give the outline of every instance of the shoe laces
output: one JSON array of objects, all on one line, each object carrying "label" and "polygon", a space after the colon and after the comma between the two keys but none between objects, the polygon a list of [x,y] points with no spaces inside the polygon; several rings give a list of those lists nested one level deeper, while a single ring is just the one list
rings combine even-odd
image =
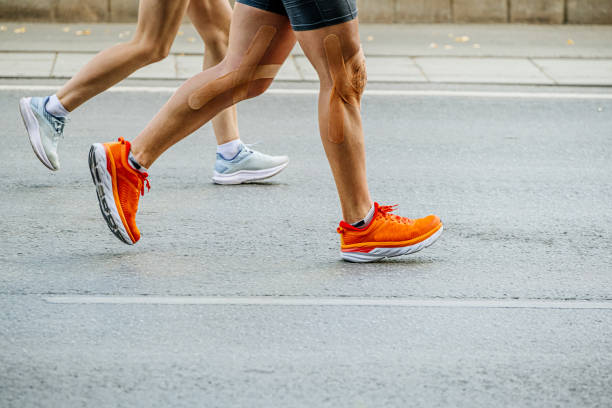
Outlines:
[{"label": "shoe laces", "polygon": [[399,216],[392,213],[398,208],[398,204],[393,205],[379,206],[378,209],[378,213],[384,218],[393,222],[403,224],[408,224],[412,221],[407,218]]},{"label": "shoe laces", "polygon": [[145,191],[144,188],[146,184],[147,190],[148,193],[150,190],[150,183],[148,179],[148,173],[144,172],[145,173],[140,173],[140,176],[143,183],[141,185],[141,192],[140,190],[141,196],[144,196]]},{"label": "shoe laces", "polygon": [[53,128],[55,137],[59,136],[63,137],[63,132],[65,125],[70,119],[66,117],[57,117],[49,113],[43,108],[44,115],[51,124]]},{"label": "shoe laces", "polygon": [[52,121],[53,126],[56,133],[57,134],[62,134],[63,136],[63,132],[67,119],[64,119],[62,120],[54,117]]},{"label": "shoe laces", "polygon": [[[410,219],[391,213],[396,210],[398,206],[397,204],[391,205],[381,206],[376,203],[375,205],[377,209],[374,216],[382,217],[385,219],[395,223],[404,224],[408,224],[412,221]],[[341,234],[347,230],[341,226],[339,226],[336,231]]]},{"label": "shoe laces", "polygon": [[[147,190],[148,193],[150,190],[150,183],[148,179],[148,174],[149,173],[145,172],[136,171],[137,174],[140,179],[141,183],[140,184],[140,192],[141,196],[144,196],[145,191],[144,189],[146,184]],[[125,140],[123,137],[119,137],[118,142],[124,145],[126,145],[128,153],[131,149],[131,144],[130,142]]]}]

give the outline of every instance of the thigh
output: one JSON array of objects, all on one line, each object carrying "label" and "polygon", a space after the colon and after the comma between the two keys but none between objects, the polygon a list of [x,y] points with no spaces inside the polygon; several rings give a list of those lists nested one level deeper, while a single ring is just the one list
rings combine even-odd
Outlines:
[{"label": "thigh", "polygon": [[[296,41],[295,36],[289,24],[288,17],[242,4],[237,2],[234,8],[230,30],[229,46],[225,57],[222,62],[196,75],[184,83],[175,94],[170,103],[175,100],[180,105],[187,106],[184,100],[192,98],[194,92],[208,94],[213,91],[217,93],[223,91],[226,96],[232,96],[232,89],[235,85],[231,79],[228,85],[227,79],[229,75],[242,68],[253,68],[243,63],[249,50],[255,46],[254,39],[258,37],[257,33],[265,26],[273,27],[275,32],[273,36],[263,45],[264,51],[262,58],[258,58],[257,65],[279,65],[283,63],[291,51]],[[221,98],[215,98],[218,103],[223,109],[232,105]],[[261,79],[257,80],[264,85],[271,80]]]},{"label": "thigh", "polygon": [[331,81],[329,69],[329,64],[324,46],[325,38],[332,34],[337,36],[340,42],[342,55],[345,61],[359,53],[361,48],[358,27],[358,21],[355,19],[347,22],[333,25],[313,30],[303,31],[297,31],[296,35],[302,49],[309,60],[319,75],[320,81]]},{"label": "thigh", "polygon": [[287,16],[284,5],[282,0],[236,0],[237,3],[239,3],[263,10],[274,13],[279,14],[283,16]]},{"label": "thigh", "polygon": [[267,47],[265,54],[260,63],[263,64],[282,64],[289,54],[295,44],[296,38],[291,28],[287,17],[274,12],[270,12],[256,7],[246,5],[237,1],[233,12],[231,26],[228,52],[226,58],[227,65],[231,67],[239,65],[249,48],[253,46],[253,42],[259,30],[264,26],[269,26],[274,27],[275,33]]},{"label": "thigh", "polygon": [[282,0],[283,4],[291,23],[292,27],[295,31],[307,31],[339,24],[353,20],[357,17],[357,9],[356,0]]},{"label": "thigh", "polygon": [[140,0],[139,4],[138,19],[138,25],[135,36],[135,40],[155,41],[157,43],[167,43],[171,44],[177,33],[186,11],[189,0],[173,0],[169,1],[161,0]]},{"label": "thigh", "polygon": [[195,28],[201,35],[207,33],[214,33],[215,30],[221,29],[228,33],[230,25],[232,10],[228,0],[189,0],[188,13],[190,19]]}]

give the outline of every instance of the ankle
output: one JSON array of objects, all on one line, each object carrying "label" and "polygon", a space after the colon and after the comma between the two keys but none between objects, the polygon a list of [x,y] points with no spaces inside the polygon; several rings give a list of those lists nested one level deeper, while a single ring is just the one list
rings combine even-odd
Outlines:
[{"label": "ankle", "polygon": [[347,223],[352,225],[361,221],[368,216],[368,214],[374,205],[372,201],[368,200],[368,201],[343,210],[344,221]]},{"label": "ankle", "polygon": [[365,228],[370,225],[374,217],[375,213],[375,206],[373,205],[370,209],[365,217],[357,222],[351,224],[353,227],[360,228],[360,229]]},{"label": "ankle", "polygon": [[132,145],[130,151],[130,156],[141,166],[147,169],[149,169],[153,162],[150,158],[150,156],[145,153],[145,152],[138,149],[138,147],[135,148],[133,144]]},{"label": "ankle", "polygon": [[44,107],[47,112],[55,117],[60,118],[65,118],[68,116],[69,112],[64,106],[59,99],[56,94],[52,94],[47,100]]},{"label": "ankle", "polygon": [[236,139],[217,146],[217,153],[222,156],[226,160],[230,160],[236,156],[240,152],[240,148],[242,144],[241,139]]},{"label": "ankle", "polygon": [[142,165],[140,163],[134,156],[132,152],[130,152],[128,156],[128,164],[135,170],[141,173],[147,173],[148,169]]}]

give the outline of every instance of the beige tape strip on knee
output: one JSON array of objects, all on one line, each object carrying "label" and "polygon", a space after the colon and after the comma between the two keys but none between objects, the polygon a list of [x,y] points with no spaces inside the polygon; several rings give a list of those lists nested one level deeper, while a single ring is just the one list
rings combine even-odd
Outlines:
[{"label": "beige tape strip on knee", "polygon": [[345,62],[339,37],[332,33],[324,38],[324,46],[329,67],[333,82],[333,87],[329,103],[329,120],[327,137],[330,142],[338,144],[342,143],[346,136],[361,131],[360,101],[366,84],[365,58],[361,49]]},{"label": "beige tape strip on knee", "polygon": [[257,32],[237,69],[223,76],[218,78],[195,91],[189,96],[188,103],[189,107],[194,110],[199,110],[216,97],[232,89],[232,101],[234,104],[247,98],[250,83],[258,79],[273,79],[278,72],[281,66],[280,64],[258,65],[265,54],[273,39],[277,31],[276,27],[264,25]]}]

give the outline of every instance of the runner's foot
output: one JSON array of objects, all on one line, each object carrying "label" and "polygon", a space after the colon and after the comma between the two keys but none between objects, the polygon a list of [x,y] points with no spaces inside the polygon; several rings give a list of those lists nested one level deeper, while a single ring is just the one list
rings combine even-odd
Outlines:
[{"label": "runner's foot", "polygon": [[54,116],[46,111],[45,106],[49,97],[28,97],[21,98],[19,104],[20,112],[28,134],[30,142],[35,154],[45,166],[54,171],[58,170],[60,166],[57,150],[60,137],[62,136],[66,119]]},{"label": "runner's foot", "polygon": [[217,184],[240,184],[269,178],[277,174],[285,168],[289,161],[288,156],[272,156],[253,150],[242,143],[236,156],[228,160],[218,153],[214,169],[213,182]]},{"label": "runner's foot", "polygon": [[415,253],[433,244],[441,234],[444,226],[437,216],[432,215],[419,219],[408,219],[391,213],[395,206],[380,206],[375,202],[375,212],[372,221],[366,226],[362,228],[357,228],[343,221],[338,228],[341,238],[341,255],[344,260],[352,262],[370,262],[380,260],[386,257],[391,257]]},{"label": "runner's foot", "polygon": [[136,225],[135,219],[140,195],[144,195],[144,187],[150,188],[147,178],[148,174],[134,169],[127,161],[131,146],[129,142],[120,137],[118,142],[104,143],[97,143],[91,146],[89,156],[89,164],[101,211],[110,229],[117,238],[129,245],[136,243],[140,238],[140,233]]}]

